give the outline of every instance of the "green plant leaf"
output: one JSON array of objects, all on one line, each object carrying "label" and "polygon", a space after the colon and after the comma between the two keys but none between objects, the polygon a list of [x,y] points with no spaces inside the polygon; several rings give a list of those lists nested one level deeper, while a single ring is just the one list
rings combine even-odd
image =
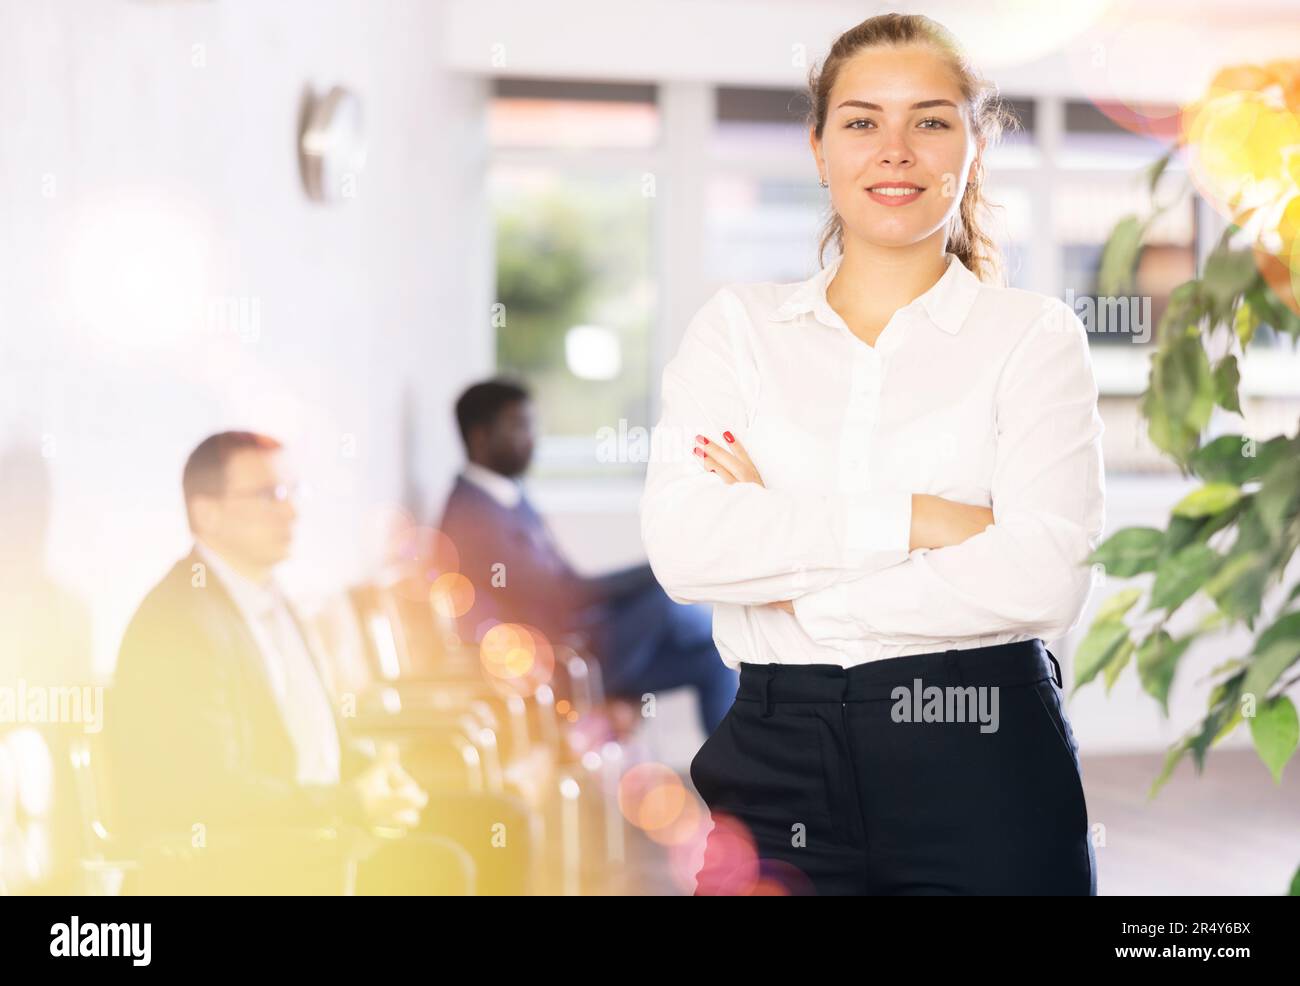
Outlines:
[{"label": "green plant leaf", "polygon": [[1207,258],[1201,281],[1205,289],[1215,301],[1221,311],[1229,311],[1233,300],[1247,291],[1260,277],[1252,251],[1246,249],[1240,250],[1216,249]]},{"label": "green plant leaf", "polygon": [[1286,334],[1300,339],[1300,317],[1281,301],[1266,282],[1262,279],[1245,295],[1251,304],[1259,313],[1261,320],[1271,326],[1280,333]]},{"label": "green plant leaf", "polygon": [[1106,694],[1109,694],[1115,681],[1129,661],[1135,646],[1131,638],[1126,637],[1112,656],[1106,663],[1104,667],[1104,685]]},{"label": "green plant leaf", "polygon": [[1200,517],[1218,513],[1234,505],[1242,496],[1240,488],[1230,483],[1209,483],[1185,496],[1172,510],[1175,515],[1187,517]]},{"label": "green plant leaf", "polygon": [[1196,624],[1196,631],[1198,636],[1220,630],[1228,622],[1228,618],[1218,609],[1214,609],[1203,614]]},{"label": "green plant leaf", "polygon": [[1164,535],[1159,529],[1147,527],[1132,527],[1122,529],[1105,540],[1088,558],[1088,562],[1102,565],[1107,575],[1119,577],[1129,577],[1155,569]]},{"label": "green plant leaf", "polygon": [[1253,694],[1261,705],[1269,689],[1300,656],[1300,612],[1292,612],[1281,617],[1260,634],[1252,651],[1252,659],[1247,670],[1242,689],[1243,693]]},{"label": "green plant leaf", "polygon": [[1183,517],[1172,514],[1157,560],[1157,567],[1192,543],[1205,543],[1214,532],[1231,523],[1235,518],[1240,508],[1235,506],[1218,514],[1202,517]]},{"label": "green plant leaf", "polygon": [[1241,485],[1261,478],[1279,459],[1295,455],[1291,439],[1282,434],[1262,443],[1247,436],[1228,434],[1217,437],[1198,449],[1189,460],[1189,468],[1205,482],[1220,482]]},{"label": "green plant leaf", "polygon": [[1071,693],[1075,692],[1094,678],[1114,655],[1116,651],[1128,637],[1129,627],[1121,620],[1094,621],[1074,655],[1075,680]]},{"label": "green plant leaf", "polygon": [[1243,350],[1249,346],[1260,323],[1258,311],[1247,298],[1243,300],[1234,313],[1233,328]]},{"label": "green plant leaf", "polygon": [[1226,434],[1215,438],[1199,448],[1189,459],[1189,466],[1193,473],[1206,482],[1224,482],[1241,483],[1241,461],[1246,458],[1243,451],[1248,440],[1246,436]]},{"label": "green plant leaf", "polygon": [[1148,610],[1166,609],[1171,613],[1196,592],[1208,579],[1219,566],[1222,558],[1206,544],[1194,543],[1162,562],[1157,569]]},{"label": "green plant leaf", "polygon": [[1243,658],[1237,657],[1228,659],[1211,669],[1208,673],[1209,677],[1245,667],[1248,662]]},{"label": "green plant leaf", "polygon": [[1148,433],[1153,443],[1181,464],[1187,462],[1199,446],[1199,437],[1208,422],[1215,405],[1215,384],[1207,356],[1195,326],[1189,326],[1191,332],[1173,333],[1152,358],[1148,389],[1142,400],[1142,412],[1148,419]]},{"label": "green plant leaf", "polygon": [[1189,321],[1197,321],[1200,313],[1203,313],[1207,300],[1199,280],[1193,279],[1176,286],[1169,294],[1169,303],[1158,327],[1161,331],[1170,326],[1185,324]]},{"label": "green plant leaf", "polygon": [[1259,610],[1268,573],[1268,565],[1257,552],[1248,551],[1238,555],[1229,557],[1204,586],[1204,591],[1227,616],[1238,618],[1253,617]]},{"label": "green plant leaf", "polygon": [[1159,702],[1164,714],[1168,718],[1168,692],[1176,671],[1178,660],[1194,638],[1189,636],[1175,641],[1164,629],[1158,629],[1147,637],[1136,649],[1136,661],[1140,680],[1145,691]]},{"label": "green plant leaf", "polygon": [[1241,411],[1238,392],[1240,380],[1240,375],[1235,355],[1229,354],[1222,359],[1215,367],[1214,374],[1216,397],[1216,401],[1221,407],[1240,415]]},{"label": "green plant leaf", "polygon": [[1300,740],[1300,724],[1294,704],[1285,696],[1278,696],[1260,706],[1255,716],[1250,719],[1250,730],[1256,751],[1271,773],[1276,784],[1280,784],[1283,768],[1295,751]]},{"label": "green plant leaf", "polygon": [[1119,620],[1129,611],[1137,600],[1141,597],[1143,591],[1140,587],[1121,590],[1111,595],[1099,606],[1094,622],[1111,622]]},{"label": "green plant leaf", "polygon": [[1240,702],[1233,702],[1231,706],[1225,706],[1224,716],[1210,743],[1211,746],[1219,743],[1237,728],[1244,720]]},{"label": "green plant leaf", "polygon": [[1155,779],[1148,791],[1148,800],[1153,799],[1171,776],[1177,764],[1190,748],[1190,738],[1184,737],[1167,750],[1166,755],[1161,771]]},{"label": "green plant leaf", "polygon": [[1103,297],[1115,297],[1132,293],[1138,256],[1140,251],[1144,224],[1135,214],[1124,217],[1116,224],[1103,248],[1098,271],[1098,294]]},{"label": "green plant leaf", "polygon": [[1212,692],[1212,706],[1199,728],[1190,739],[1189,746],[1198,775],[1203,771],[1205,756],[1209,748],[1233,731],[1242,720],[1240,705],[1238,698],[1243,675],[1238,674],[1215,687]]},{"label": "green plant leaf", "polygon": [[1148,191],[1153,197],[1160,179],[1174,155],[1175,151],[1171,149],[1147,168],[1146,181]]},{"label": "green plant leaf", "polygon": [[1265,530],[1274,538],[1279,537],[1286,522],[1295,516],[1300,498],[1300,458],[1285,458],[1273,463],[1264,477],[1261,486],[1254,499],[1254,505]]},{"label": "green plant leaf", "polygon": [[1272,555],[1274,540],[1264,523],[1255,504],[1256,494],[1242,498],[1247,507],[1241,511],[1237,521],[1237,536],[1230,551],[1234,557],[1252,552],[1262,558]]},{"label": "green plant leaf", "polygon": [[1300,612],[1289,612],[1282,615],[1271,625],[1260,634],[1252,653],[1260,654],[1281,642],[1300,642]]}]

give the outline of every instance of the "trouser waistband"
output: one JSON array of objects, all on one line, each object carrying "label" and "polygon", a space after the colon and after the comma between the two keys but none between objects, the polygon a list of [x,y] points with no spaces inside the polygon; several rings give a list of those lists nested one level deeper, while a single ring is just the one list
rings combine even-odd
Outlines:
[{"label": "trouser waistband", "polygon": [[890,699],[896,686],[912,687],[918,677],[925,686],[981,686],[1026,684],[1050,678],[1063,688],[1060,664],[1039,638],[1024,641],[966,649],[954,649],[882,659],[848,667],[828,664],[799,664],[741,663],[737,700],[762,700],[766,714],[773,703],[869,701]]}]

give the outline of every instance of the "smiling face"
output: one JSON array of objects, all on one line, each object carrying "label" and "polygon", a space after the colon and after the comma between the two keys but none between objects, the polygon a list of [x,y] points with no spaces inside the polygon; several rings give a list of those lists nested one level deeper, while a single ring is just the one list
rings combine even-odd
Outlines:
[{"label": "smiling face", "polygon": [[[940,54],[926,45],[872,47],[843,63],[831,91],[821,139],[813,129],[809,139],[821,174],[829,183],[833,207],[843,222],[845,240],[855,239],[881,247],[905,247],[939,234],[958,211],[970,170],[979,150],[958,85]],[[918,186],[922,191],[900,195],[887,192],[888,186]]]}]

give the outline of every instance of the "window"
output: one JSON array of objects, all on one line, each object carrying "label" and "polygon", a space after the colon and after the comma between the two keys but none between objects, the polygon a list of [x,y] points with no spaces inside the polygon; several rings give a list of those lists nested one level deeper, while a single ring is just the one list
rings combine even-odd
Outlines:
[{"label": "window", "polygon": [[711,162],[704,213],[705,263],[711,288],[730,282],[765,281],[789,282],[806,279],[817,269],[816,251],[820,228],[826,218],[827,196],[819,184],[808,141],[808,100],[805,92],[794,88],[747,88],[723,86],[717,88],[710,137]]},{"label": "window", "polygon": [[635,474],[640,463],[600,461],[595,451],[602,429],[645,427],[650,417],[651,337],[658,301],[658,283],[653,263],[655,178],[651,158],[636,155],[659,141],[659,115],[653,87],[499,79],[490,115],[493,158],[488,180],[496,249],[495,333],[498,371],[520,377],[532,391],[538,419],[538,443],[531,475],[546,479]]},{"label": "window", "polygon": [[1132,105],[1066,100],[1064,104],[1064,126],[1061,145],[1057,152],[1062,167],[1076,169],[1099,168],[1132,173],[1155,161],[1167,150],[1177,135],[1178,106],[1169,105]]},{"label": "window", "polygon": [[715,124],[713,130],[713,148],[715,155],[728,160],[756,153],[786,157],[802,152],[804,161],[809,161],[808,139],[810,106],[806,92],[795,89],[766,89],[719,86],[716,91]]},{"label": "window", "polygon": [[[824,220],[826,204],[825,192],[816,181],[787,179],[729,172],[717,172],[710,181],[706,218],[707,263],[710,277],[717,284],[753,281],[794,281],[806,279],[816,270],[816,255],[819,229]],[[831,248],[826,255],[827,262],[835,255]]]},{"label": "window", "polygon": [[[1194,203],[1188,196],[1158,217],[1147,232],[1137,268],[1133,295],[1120,304],[1113,300],[1099,301],[1097,281],[1103,245],[1117,223],[1127,214],[1147,215],[1151,208],[1145,188],[1130,177],[1096,175],[1064,178],[1056,192],[1054,237],[1061,248],[1064,267],[1065,299],[1085,321],[1093,345],[1134,345],[1143,349],[1144,360],[1158,341],[1154,330],[1165,312],[1173,289],[1196,274],[1196,229]],[[1182,175],[1163,175],[1159,192],[1169,197]]]},{"label": "window", "polygon": [[488,115],[489,141],[493,147],[577,148],[650,147],[659,141],[660,120],[653,86],[646,85],[518,79],[497,79]]}]

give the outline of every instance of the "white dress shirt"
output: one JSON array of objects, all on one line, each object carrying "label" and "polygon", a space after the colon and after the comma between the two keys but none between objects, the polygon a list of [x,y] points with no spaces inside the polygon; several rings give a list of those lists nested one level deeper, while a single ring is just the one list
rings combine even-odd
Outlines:
[{"label": "white dress shirt", "polygon": [[[461,471],[463,477],[483,490],[504,508],[513,510],[519,506],[525,495],[521,479],[504,475],[469,460]],[[538,515],[538,523],[527,528],[538,559],[558,576],[572,575],[572,570],[544,519]]]},{"label": "white dress shirt", "polygon": [[485,491],[504,507],[511,509],[518,505],[522,497],[522,488],[517,480],[494,471],[471,461],[466,461],[462,471],[462,476]]},{"label": "white dress shirt", "polygon": [[297,624],[289,611],[287,602],[272,578],[263,585],[238,572],[212,548],[196,538],[197,551],[231,597],[253,636],[263,662],[267,677],[297,754],[297,781],[302,784],[337,784],[340,778],[340,743],[329,696]]},{"label": "white dress shirt", "polygon": [[[714,603],[714,638],[725,663],[854,664],[896,656],[1062,636],[1078,623],[1091,588],[1091,571],[1084,561],[1100,542],[1104,521],[1103,429],[1086,330],[1068,304],[1039,292],[985,285],[951,253],[945,273],[931,288],[895,312],[873,346],[856,337],[826,299],[826,289],[842,257],[804,282],[735,284],[721,288],[697,311],[662,376],[662,417],[654,430],[640,514],[642,540],[655,575],[673,601]],[[957,546],[909,551],[912,493],[925,493],[992,508],[995,522]],[[744,444],[764,483],[725,483],[692,451],[697,433],[726,448],[722,433],[729,430]],[[793,599],[794,614],[761,604]]]}]

